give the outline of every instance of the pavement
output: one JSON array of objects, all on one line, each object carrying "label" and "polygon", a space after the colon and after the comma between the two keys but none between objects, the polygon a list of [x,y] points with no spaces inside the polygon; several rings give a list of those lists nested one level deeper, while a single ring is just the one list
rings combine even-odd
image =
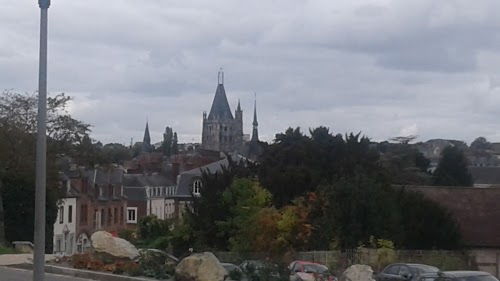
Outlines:
[{"label": "pavement", "polygon": [[[4,266],[20,264],[29,263],[33,263],[33,254],[7,254],[3,255],[0,255],[0,266]],[[49,254],[48,253],[45,257],[46,262],[49,261],[56,259],[53,255]]]},{"label": "pavement", "polygon": [[[79,281],[89,280],[112,281],[153,281],[156,279],[116,275],[110,273],[76,269],[54,265],[45,264],[45,269],[46,275],[45,281],[68,281],[72,280]],[[12,255],[0,255],[0,281],[32,281],[33,254],[14,254]],[[50,261],[56,258],[52,255],[46,255],[46,261]]]},{"label": "pavement", "polygon": [[[4,267],[0,267],[0,280],[11,281],[28,281],[33,280],[33,272],[28,270],[17,269]],[[70,277],[59,275],[53,274],[49,274],[45,273],[45,281],[88,281],[93,279],[85,279],[74,277]]]}]

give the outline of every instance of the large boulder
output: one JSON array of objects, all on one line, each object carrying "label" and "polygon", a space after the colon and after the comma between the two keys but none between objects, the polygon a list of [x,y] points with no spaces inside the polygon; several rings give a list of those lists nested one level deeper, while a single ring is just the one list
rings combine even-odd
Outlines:
[{"label": "large boulder", "polygon": [[175,272],[175,281],[223,281],[227,274],[227,272],[220,263],[220,262],[214,254],[209,252],[202,253],[196,253],[184,258],[177,266]]},{"label": "large boulder", "polygon": [[374,281],[373,276],[373,271],[371,267],[367,265],[363,265],[357,264],[358,265],[353,265],[351,266],[344,272],[339,281]]},{"label": "large boulder", "polygon": [[113,237],[109,232],[103,231],[96,231],[91,237],[92,246],[95,251],[99,253],[104,253],[117,258],[123,258],[134,259],[138,257],[139,253],[136,247],[132,244],[126,240],[117,237]]}]

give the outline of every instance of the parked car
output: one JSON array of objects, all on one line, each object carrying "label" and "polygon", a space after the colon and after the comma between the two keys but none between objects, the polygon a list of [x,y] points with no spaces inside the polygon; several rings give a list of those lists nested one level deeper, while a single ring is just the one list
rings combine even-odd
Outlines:
[{"label": "parked car", "polygon": [[243,272],[240,267],[234,264],[230,263],[220,263],[227,272],[227,278],[225,279],[226,281],[231,280],[246,280],[246,279]]},{"label": "parked car", "polygon": [[488,273],[480,271],[446,271],[442,272],[422,274],[418,281],[500,281],[495,277]]},{"label": "parked car", "polygon": [[278,267],[276,264],[272,264],[264,261],[254,260],[247,260],[243,262],[239,266],[245,275],[257,274],[261,274],[269,272],[269,276],[277,278],[281,277],[280,276],[279,272]]},{"label": "parked car", "polygon": [[377,281],[417,281],[422,274],[431,273],[435,273],[440,272],[438,268],[433,266],[422,264],[416,264],[408,263],[410,264],[398,263],[389,265],[380,272],[377,276]]},{"label": "parked car", "polygon": [[329,268],[321,264],[317,263],[302,261],[294,261],[289,265],[290,273],[290,281],[335,281],[338,279],[334,275],[330,273]]}]

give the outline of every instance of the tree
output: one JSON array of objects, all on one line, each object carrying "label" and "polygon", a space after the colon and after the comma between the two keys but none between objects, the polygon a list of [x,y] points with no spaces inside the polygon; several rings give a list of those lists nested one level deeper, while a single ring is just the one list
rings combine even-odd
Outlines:
[{"label": "tree", "polygon": [[440,160],[436,169],[434,173],[434,184],[444,186],[473,186],[473,180],[471,175],[467,167],[467,160],[462,150],[454,146],[448,146],[443,149]]},{"label": "tree", "polygon": [[224,194],[228,188],[232,185],[235,178],[245,178],[252,177],[254,168],[251,163],[242,160],[238,162],[234,162],[229,155],[226,155],[228,162],[228,166],[221,166],[221,170],[215,173],[211,173],[210,171],[202,170],[202,185],[199,196],[193,194],[192,201],[192,205],[186,209],[182,224],[185,231],[176,233],[182,237],[177,236],[173,238],[179,246],[188,244],[200,250],[218,249],[219,250],[229,250],[230,246],[229,240],[231,236],[231,232],[226,223],[231,217],[231,205],[226,197],[224,201]]},{"label": "tree", "polygon": [[398,184],[403,185],[407,184],[414,185],[428,185],[432,184],[432,175],[427,171],[431,160],[428,159],[412,145],[405,141],[401,141],[400,143],[383,145],[383,152],[381,156],[381,162],[389,176],[393,184]]},{"label": "tree", "polygon": [[490,142],[489,143],[485,137],[478,137],[471,143],[470,147],[471,149],[480,150],[491,150],[492,148],[492,146]]},{"label": "tree", "polygon": [[[6,240],[21,239],[32,240],[33,236],[34,202],[36,145],[37,107],[37,95],[28,93],[22,94],[6,92],[0,94],[0,178],[1,186],[0,195],[4,208],[4,221],[5,229],[0,229],[0,232],[5,233]],[[62,154],[71,155],[74,151],[75,147],[81,143],[90,131],[90,125],[72,118],[66,110],[71,98],[62,93],[53,97],[49,97],[47,101],[47,191],[47,237],[52,237],[53,226],[57,213],[57,202],[60,197],[59,176],[55,163],[56,157]],[[46,247],[49,252],[52,248],[52,240],[48,239]]]},{"label": "tree", "polygon": [[409,191],[402,188],[398,192],[396,200],[401,216],[399,227],[404,234],[397,243],[400,248],[417,250],[426,249],[436,249],[451,250],[460,249],[462,240],[460,227],[448,211],[434,202],[427,199],[420,193],[413,191]]},{"label": "tree", "polygon": [[271,205],[271,194],[266,190],[262,188],[256,180],[247,178],[240,178],[234,180],[230,187],[222,193],[222,204],[228,206],[230,214],[228,220],[223,222],[219,222],[219,226],[232,238],[229,239],[231,250],[238,252],[249,252],[253,251],[252,244],[247,238],[248,226],[254,217],[260,209],[268,207]]},{"label": "tree", "polygon": [[172,153],[173,155],[177,155],[179,152],[178,143],[178,139],[177,134],[175,131],[173,135],[172,146]]},{"label": "tree", "polygon": [[302,134],[299,127],[295,129],[289,128],[282,134],[277,134],[274,143],[268,146],[260,158],[259,179],[263,186],[272,193],[275,206],[279,208],[290,203],[296,198],[305,195],[310,192],[314,192],[321,183],[328,183],[338,178],[352,176],[357,167],[362,167],[368,173],[375,175],[382,173],[379,161],[379,152],[371,146],[369,138],[363,137],[359,134],[351,134],[344,136],[331,134],[327,128],[319,127],[314,129],[310,129],[311,137]]},{"label": "tree", "polygon": [[168,157],[172,155],[172,151],[173,133],[172,128],[171,128],[167,126],[163,135],[163,140],[162,145],[163,155]]}]

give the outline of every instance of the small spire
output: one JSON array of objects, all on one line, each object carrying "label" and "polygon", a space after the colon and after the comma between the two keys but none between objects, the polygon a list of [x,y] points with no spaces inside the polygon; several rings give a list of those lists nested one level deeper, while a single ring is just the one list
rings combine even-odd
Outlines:
[{"label": "small spire", "polygon": [[258,126],[257,118],[256,105],[256,93],[254,93],[254,114],[253,123],[252,125],[254,126]]},{"label": "small spire", "polygon": [[241,111],[240,99],[238,99],[237,111]]},{"label": "small spire", "polygon": [[224,84],[224,73],[222,67],[221,67],[218,73],[218,84]]},{"label": "small spire", "polygon": [[253,128],[251,142],[259,142],[258,129],[257,115],[256,108],[256,92],[255,94],[254,107],[254,111],[253,124],[252,122]]}]

